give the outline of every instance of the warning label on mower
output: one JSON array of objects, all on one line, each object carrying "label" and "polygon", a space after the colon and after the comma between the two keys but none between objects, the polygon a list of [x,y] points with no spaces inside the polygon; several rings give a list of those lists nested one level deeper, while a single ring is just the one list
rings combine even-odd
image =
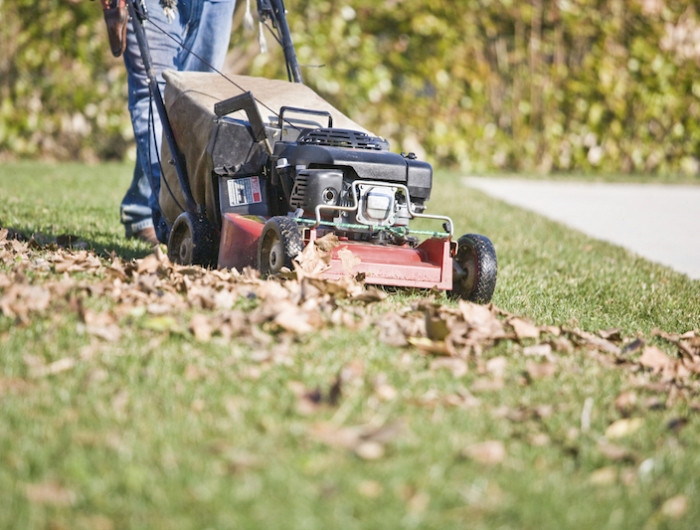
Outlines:
[{"label": "warning label on mower", "polygon": [[231,207],[262,202],[262,198],[259,177],[248,177],[228,180],[227,184],[228,186],[229,202]]}]

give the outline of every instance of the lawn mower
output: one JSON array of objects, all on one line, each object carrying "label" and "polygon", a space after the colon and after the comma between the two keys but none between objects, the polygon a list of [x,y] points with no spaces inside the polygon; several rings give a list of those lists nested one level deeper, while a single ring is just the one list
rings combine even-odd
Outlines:
[{"label": "lawn mower", "polygon": [[[258,16],[283,47],[289,81],[211,73],[166,71],[164,97],[158,89],[142,24],[146,19],[136,0],[129,0],[129,9],[150,82],[152,96],[163,125],[162,166],[160,208],[171,229],[168,244],[168,255],[172,262],[229,268],[256,267],[265,277],[294,269],[294,261],[304,248],[329,233],[338,237],[327,268],[321,275],[330,279],[361,275],[366,283],[389,286],[449,290],[455,297],[488,304],[495,288],[497,269],[495,249],[487,237],[470,233],[455,240],[453,220],[445,216],[425,213],[433,182],[432,166],[412,153],[391,153],[387,140],[377,137],[340,112],[304,84],[287,25],[283,0],[258,0]],[[417,218],[436,225],[434,230],[414,230],[408,224]]]}]

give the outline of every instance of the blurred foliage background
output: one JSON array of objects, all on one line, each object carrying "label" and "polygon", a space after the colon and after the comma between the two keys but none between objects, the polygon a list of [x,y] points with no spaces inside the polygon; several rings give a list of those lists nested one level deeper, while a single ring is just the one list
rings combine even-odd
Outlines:
[{"label": "blurred foliage background", "polygon": [[[550,172],[581,171],[675,173],[700,173],[700,78],[697,74],[700,55],[700,17],[692,2],[668,0],[400,0],[287,0],[288,18],[306,82],[329,101],[374,132],[389,139],[395,151],[412,151],[438,165],[476,172],[496,170]],[[123,63],[110,55],[99,3],[86,0],[0,0],[0,158],[38,158],[84,160],[121,159],[133,153],[131,128],[126,107],[126,87]],[[269,54],[259,54],[257,35],[245,35],[241,22],[246,2],[239,0],[226,72],[279,77],[285,76],[281,52],[268,34]]]}]

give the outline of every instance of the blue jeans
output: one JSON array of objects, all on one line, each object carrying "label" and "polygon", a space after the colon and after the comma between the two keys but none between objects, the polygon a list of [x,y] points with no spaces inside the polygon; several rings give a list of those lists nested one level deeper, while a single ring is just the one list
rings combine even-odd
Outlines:
[{"label": "blue jeans", "polygon": [[[163,71],[169,69],[181,71],[210,71],[209,64],[221,70],[229,45],[235,0],[178,0],[178,14],[172,22],[168,22],[158,0],[146,0],[149,20],[144,26],[156,75],[162,93],[164,89]],[[155,105],[151,104],[147,77],[134,31],[130,23],[127,34],[127,43],[124,60],[128,76],[128,102],[137,148],[137,158],[131,184],[121,204],[120,216],[128,237],[145,228],[154,226],[159,240],[166,243],[170,228],[161,215],[158,203],[161,173],[159,163],[162,132],[162,127]],[[200,61],[195,55],[199,56],[204,62]]]}]

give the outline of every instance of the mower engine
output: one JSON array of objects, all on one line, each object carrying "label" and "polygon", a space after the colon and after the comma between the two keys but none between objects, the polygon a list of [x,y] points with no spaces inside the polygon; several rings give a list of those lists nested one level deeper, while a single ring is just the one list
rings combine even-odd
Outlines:
[{"label": "mower engine", "polygon": [[276,142],[272,159],[275,167],[273,182],[277,181],[284,192],[286,201],[298,214],[315,218],[318,225],[329,222],[337,228],[335,232],[351,241],[379,241],[389,243],[404,242],[403,231],[385,229],[407,227],[411,218],[422,215],[432,187],[432,167],[428,163],[417,160],[414,154],[398,154],[390,152],[388,142],[363,132],[336,128],[318,128],[302,131],[294,142]]}]

